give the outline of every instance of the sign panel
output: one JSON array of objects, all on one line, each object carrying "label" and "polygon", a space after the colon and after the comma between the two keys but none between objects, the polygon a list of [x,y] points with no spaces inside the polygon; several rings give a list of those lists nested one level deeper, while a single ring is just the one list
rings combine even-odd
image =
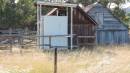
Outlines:
[{"label": "sign panel", "polygon": [[[47,37],[40,37],[40,43],[41,45],[46,44],[53,46],[68,46],[68,38],[67,38],[64,36],[62,35],[68,35],[68,23],[67,16],[43,16],[42,19],[42,24],[40,26],[40,36],[45,36]],[[49,37],[48,36],[50,36],[51,40],[49,40]],[[44,48],[50,48],[48,47],[50,46],[46,47]],[[49,42],[51,41],[51,45]]]}]

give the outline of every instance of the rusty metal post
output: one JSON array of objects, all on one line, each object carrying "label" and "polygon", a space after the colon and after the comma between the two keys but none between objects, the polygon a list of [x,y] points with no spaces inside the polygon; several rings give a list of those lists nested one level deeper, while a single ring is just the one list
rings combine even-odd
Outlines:
[{"label": "rusty metal post", "polygon": [[51,36],[49,36],[49,49],[51,49]]},{"label": "rusty metal post", "polygon": [[54,55],[54,73],[57,73],[57,48],[55,48]]},{"label": "rusty metal post", "polygon": [[14,52],[13,51],[13,37],[11,35],[10,46],[10,53]]}]

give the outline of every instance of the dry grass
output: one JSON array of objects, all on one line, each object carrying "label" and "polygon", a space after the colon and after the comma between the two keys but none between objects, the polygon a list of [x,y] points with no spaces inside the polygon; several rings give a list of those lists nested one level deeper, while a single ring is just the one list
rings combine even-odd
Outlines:
[{"label": "dry grass", "polygon": [[[130,46],[111,47],[110,47],[111,46],[107,47],[99,47],[93,50],[89,50],[85,49],[72,51],[59,51],[58,54],[58,73],[130,73]],[[34,50],[30,52],[29,51],[31,50],[28,50],[28,53],[25,53],[25,51],[22,55],[17,52],[16,54],[16,52],[12,54],[7,52],[0,52],[0,73],[53,73],[53,52],[51,51],[52,52],[44,51],[46,52],[41,52]]]}]

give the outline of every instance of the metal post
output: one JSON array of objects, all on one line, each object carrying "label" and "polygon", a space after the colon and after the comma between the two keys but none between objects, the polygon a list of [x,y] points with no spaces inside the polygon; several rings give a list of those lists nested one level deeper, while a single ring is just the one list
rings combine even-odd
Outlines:
[{"label": "metal post", "polygon": [[10,46],[10,53],[12,53],[13,47],[13,37],[11,35]]},{"label": "metal post", "polygon": [[20,35],[19,40],[20,38],[20,54],[23,55],[23,51],[22,50],[24,45],[23,44],[23,33],[21,31]]},{"label": "metal post", "polygon": [[[43,22],[44,22],[44,18],[42,17],[44,15],[42,14],[42,5],[40,4],[40,9],[39,10],[40,12],[39,12],[39,16],[40,17],[39,20],[40,20],[40,24],[39,24],[39,35],[40,37],[39,38],[40,40],[39,42],[41,47],[41,41],[43,41],[43,43],[42,44],[44,44],[44,37],[43,37],[44,33],[42,34],[42,37],[41,37],[41,30],[42,30],[42,32],[44,32],[44,23]],[[42,24],[43,25],[43,28],[42,29],[40,28]],[[42,50],[44,48],[44,45],[42,45],[43,47],[42,47]],[[40,39],[43,38],[42,40]],[[43,30],[42,29],[43,29]],[[41,48],[40,49],[41,49]]]},{"label": "metal post", "polygon": [[[42,46],[41,43],[41,38],[44,38],[42,37],[41,36],[41,30],[40,26],[42,25],[41,20],[42,22],[41,17],[41,12],[42,10],[41,9],[42,7],[40,3],[39,10],[39,42],[40,46],[39,46],[41,50],[41,46]],[[44,44],[43,42],[42,44]],[[44,28],[44,27],[43,26],[43,28]],[[43,32],[44,32],[44,31],[43,30]],[[43,41],[44,41],[44,40],[43,39]],[[42,48],[43,48],[44,47],[42,47]]]},{"label": "metal post", "polygon": [[57,73],[57,48],[55,48],[54,55],[54,73]]},{"label": "metal post", "polygon": [[[37,42],[38,46],[39,49],[41,45],[41,41],[40,43],[41,38],[45,38],[43,37],[41,37],[40,32],[41,34],[40,30],[41,31],[40,27],[42,24],[42,17],[41,19],[42,13],[42,5],[37,5],[37,41],[38,43]],[[43,32],[44,32],[44,31],[43,30]]]},{"label": "metal post", "polygon": [[39,5],[37,5],[37,43],[39,49],[40,47],[39,43],[40,45],[40,40],[39,36],[40,32],[39,28],[40,22],[39,9]]},{"label": "metal post", "polygon": [[67,17],[69,12],[67,11],[69,11],[67,6],[66,11],[66,15]]},{"label": "metal post", "polygon": [[77,37],[76,36],[77,40],[77,46],[79,49],[80,44],[79,46],[79,38]]},{"label": "metal post", "polygon": [[49,36],[49,49],[51,49],[51,36]]},{"label": "metal post", "polygon": [[57,8],[56,13],[56,15],[59,16],[59,10]]},{"label": "metal post", "polygon": [[71,50],[73,47],[73,7],[71,7]]}]

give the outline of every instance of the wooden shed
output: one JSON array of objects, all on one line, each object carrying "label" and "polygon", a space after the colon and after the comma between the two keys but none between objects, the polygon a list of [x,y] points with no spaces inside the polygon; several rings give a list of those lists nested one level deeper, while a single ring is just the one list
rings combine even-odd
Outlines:
[{"label": "wooden shed", "polygon": [[92,4],[85,7],[84,10],[85,11],[87,15],[91,16],[92,19],[95,20],[98,25],[96,29],[96,40],[97,44],[123,44],[128,43],[128,29],[124,24],[124,23],[120,21],[117,17],[114,16],[110,10],[99,3],[98,2],[93,4]]},{"label": "wooden shed", "polygon": [[[85,46],[94,45],[96,40],[96,35],[95,37],[96,31],[96,23],[90,16],[86,14],[82,7],[76,4],[63,3],[59,2],[48,2],[38,1],[37,4],[37,8],[38,26],[38,35],[42,36],[42,39],[38,39],[40,40],[40,46],[41,44],[43,49],[45,45],[46,45],[50,47],[53,46],[53,47],[58,45],[59,46],[64,46],[72,48],[77,47],[81,47]],[[41,14],[42,8],[43,7],[49,7],[54,8],[45,15]],[[54,34],[52,33],[58,32],[60,31],[63,31],[63,33]],[[52,34],[46,35],[46,32],[50,31],[49,32],[51,31]],[[67,42],[67,44],[68,45],[64,45],[65,43],[61,45],[62,42]],[[54,38],[62,37],[62,39],[55,39]],[[64,20],[60,21],[60,19],[62,19],[62,17],[66,19]],[[53,39],[52,41],[48,41],[51,40],[48,38],[53,38]],[[57,23],[55,22],[59,21],[61,22]],[[48,40],[46,44],[46,40],[48,39]],[[66,18],[66,16],[67,17],[67,21]],[[64,36],[64,40],[63,38]],[[67,22],[67,25],[66,23]],[[49,23],[51,24],[48,24]],[[60,25],[57,25],[58,24]],[[66,38],[68,39],[65,39]]]},{"label": "wooden shed", "polygon": [[[114,16],[110,10],[99,3],[98,2],[87,6],[85,7],[81,5],[83,4],[77,5],[79,4],[73,4],[62,2],[54,2],[46,1],[48,2],[41,1],[37,1],[37,35],[39,36],[38,39],[38,45],[40,45],[40,48],[47,48],[46,45],[49,48],[54,47],[65,47],[73,49],[71,48],[77,47],[92,46],[96,44],[124,44],[128,43],[128,29],[124,24],[124,23],[120,21],[117,17]],[[47,8],[45,7],[53,8],[45,15],[43,15],[42,9],[43,9],[42,7]]]}]

